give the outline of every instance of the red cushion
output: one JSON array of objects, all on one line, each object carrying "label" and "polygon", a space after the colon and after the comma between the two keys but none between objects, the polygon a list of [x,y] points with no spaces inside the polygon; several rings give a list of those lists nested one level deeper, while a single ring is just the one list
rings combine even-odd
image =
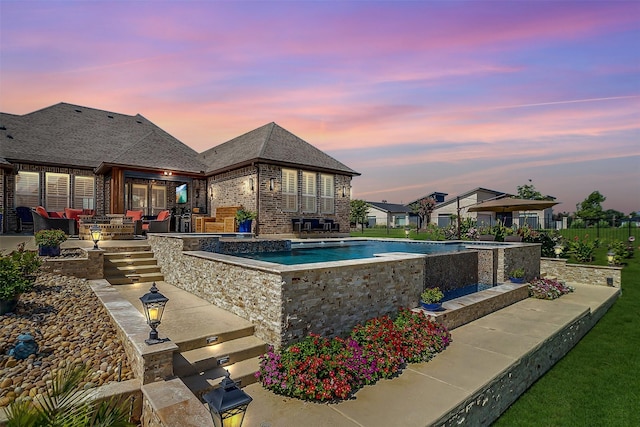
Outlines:
[{"label": "red cushion", "polygon": [[49,217],[52,218],[64,218],[64,214],[63,212],[61,216],[61,213],[59,212],[51,212],[50,214],[49,212]]},{"label": "red cushion", "polygon": [[95,210],[91,209],[83,209],[82,211],[82,215],[89,215],[94,216],[95,214]]},{"label": "red cushion", "polygon": [[127,217],[131,217],[133,221],[137,221],[142,219],[142,217],[143,211],[139,210],[127,210],[125,216]]},{"label": "red cushion", "polygon": [[170,215],[168,210],[166,210],[159,212],[159,214],[157,216],[157,220],[159,221],[163,221],[169,217],[169,215]]},{"label": "red cushion", "polygon": [[78,220],[80,215],[84,214],[82,209],[77,209],[65,208],[65,210],[64,210],[66,218],[71,219]]},{"label": "red cushion", "polygon": [[35,210],[36,210],[36,212],[44,218],[49,218],[49,215],[45,209],[41,206],[37,206]]}]

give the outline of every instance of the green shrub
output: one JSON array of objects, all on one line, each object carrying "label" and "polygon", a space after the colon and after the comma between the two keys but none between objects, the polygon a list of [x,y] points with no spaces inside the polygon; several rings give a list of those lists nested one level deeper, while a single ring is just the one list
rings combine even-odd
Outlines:
[{"label": "green shrub", "polygon": [[585,263],[590,262],[594,260],[594,252],[600,245],[599,239],[591,240],[588,234],[585,234],[581,240],[577,235],[573,240],[568,242],[569,251],[575,259],[576,261]]},{"label": "green shrub", "polygon": [[21,243],[16,250],[7,255],[0,256],[0,299],[5,300],[11,300],[16,298],[22,293],[29,291],[35,282],[36,274],[41,264],[40,260],[36,253],[24,250],[24,243]]}]

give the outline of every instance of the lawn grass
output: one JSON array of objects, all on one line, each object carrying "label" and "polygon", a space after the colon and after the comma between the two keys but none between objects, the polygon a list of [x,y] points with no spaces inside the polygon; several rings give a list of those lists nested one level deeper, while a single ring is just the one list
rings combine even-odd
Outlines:
[{"label": "lawn grass", "polygon": [[[493,425],[498,426],[640,426],[640,251],[637,230],[633,230],[636,240],[635,256],[627,260],[622,272],[622,294],[610,310],[574,348],[515,402]],[[629,230],[620,230],[607,236],[601,236],[602,244],[595,252],[595,259],[592,264],[607,265],[607,243],[614,239],[626,241]],[[381,229],[373,228],[351,233],[353,237],[390,237],[405,238],[404,229]],[[590,230],[572,231],[571,236],[589,234]],[[410,238],[417,238],[413,229]],[[589,237],[596,238],[592,231]]]}]

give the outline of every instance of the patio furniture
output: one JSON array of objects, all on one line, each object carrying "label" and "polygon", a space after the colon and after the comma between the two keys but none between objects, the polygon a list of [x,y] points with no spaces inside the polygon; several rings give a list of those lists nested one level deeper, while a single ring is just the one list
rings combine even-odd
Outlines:
[{"label": "patio furniture", "polygon": [[522,242],[522,237],[518,235],[511,235],[509,236],[505,236],[504,238],[504,242]]},{"label": "patio furniture", "polygon": [[495,236],[493,235],[479,235],[479,236],[478,240],[483,241],[495,241]]},{"label": "patio furniture", "polygon": [[34,229],[34,222],[30,207],[20,206],[16,207],[17,223],[17,232],[22,232],[25,226],[30,229]]},{"label": "patio furniture", "polygon": [[39,206],[35,209],[31,210],[34,227],[34,233],[35,233],[41,230],[59,229],[70,235],[78,235],[78,225],[76,220],[68,218],[51,218],[47,212],[43,207]]},{"label": "patio furniture", "polygon": [[159,212],[155,220],[142,220],[142,232],[164,233],[168,233],[170,230],[171,214],[169,210],[164,210]]},{"label": "patio furniture", "polygon": [[216,208],[214,221],[204,221],[204,231],[207,233],[218,233],[222,232],[227,233],[232,233],[236,232],[236,219],[235,217],[238,210],[242,209],[242,206],[230,206],[228,207],[220,207]]},{"label": "patio furniture", "polygon": [[324,230],[334,232],[332,231],[339,232],[339,226],[340,224],[335,222],[333,219],[325,219],[324,222]]}]

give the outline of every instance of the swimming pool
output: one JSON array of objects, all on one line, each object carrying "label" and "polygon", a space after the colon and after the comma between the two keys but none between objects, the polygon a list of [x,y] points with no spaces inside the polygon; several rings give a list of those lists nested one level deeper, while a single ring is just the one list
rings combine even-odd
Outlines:
[{"label": "swimming pool", "polygon": [[377,254],[398,252],[424,254],[438,254],[465,251],[467,244],[458,242],[393,241],[381,240],[343,240],[335,242],[331,241],[313,242],[291,242],[291,251],[284,251],[236,254],[236,256],[285,265],[291,265],[360,259],[373,257]]}]

